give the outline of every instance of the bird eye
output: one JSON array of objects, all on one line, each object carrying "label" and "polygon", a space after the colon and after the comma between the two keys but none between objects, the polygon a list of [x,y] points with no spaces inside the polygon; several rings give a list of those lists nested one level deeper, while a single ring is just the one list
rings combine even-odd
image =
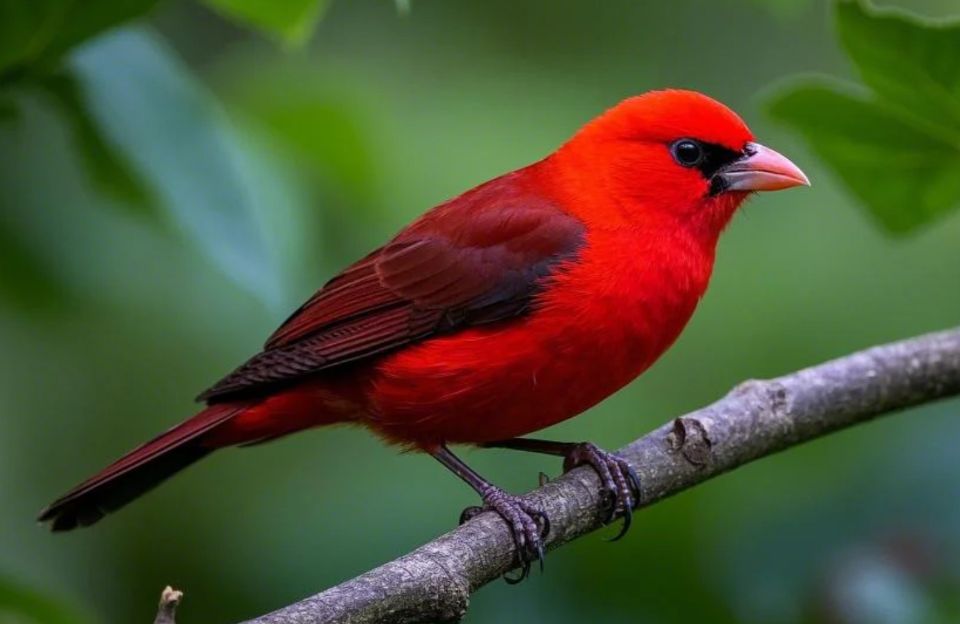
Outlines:
[{"label": "bird eye", "polygon": [[686,139],[682,139],[675,142],[671,147],[671,152],[677,163],[685,167],[694,167],[698,165],[703,161],[704,155],[704,150],[702,145],[694,140]]}]

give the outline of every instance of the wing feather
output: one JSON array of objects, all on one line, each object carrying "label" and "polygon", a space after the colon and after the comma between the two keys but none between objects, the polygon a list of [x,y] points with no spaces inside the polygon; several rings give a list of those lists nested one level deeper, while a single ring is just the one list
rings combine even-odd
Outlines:
[{"label": "wing feather", "polygon": [[420,218],[389,243],[354,264],[326,284],[269,337],[264,350],[201,395],[201,400],[217,400],[256,392],[332,368],[363,360],[441,333],[518,316],[529,311],[546,278],[564,262],[574,256],[584,241],[583,223],[537,195],[519,192],[511,179],[497,179],[440,206]]}]

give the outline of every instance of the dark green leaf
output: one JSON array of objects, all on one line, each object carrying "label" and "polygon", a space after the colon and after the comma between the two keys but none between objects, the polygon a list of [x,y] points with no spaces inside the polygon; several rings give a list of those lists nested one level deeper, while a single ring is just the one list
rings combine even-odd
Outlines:
[{"label": "dark green leaf", "polygon": [[330,0],[288,0],[280,2],[273,0],[206,0],[207,4],[224,15],[279,38],[292,45],[299,45],[305,43],[312,33],[316,24],[329,5]]},{"label": "dark green leaf", "polygon": [[40,86],[53,97],[59,108],[65,122],[69,128],[80,158],[80,162],[95,185],[105,194],[119,201],[121,205],[134,208],[141,212],[155,212],[150,193],[138,175],[131,167],[127,159],[110,140],[103,136],[96,120],[90,115],[81,86],[73,76],[63,71],[41,79]]},{"label": "dark green leaf", "polygon": [[3,0],[0,4],[0,76],[17,71],[29,71],[38,66],[53,62],[69,49],[106,29],[144,14],[159,0],[85,0],[81,2],[74,0]]},{"label": "dark green leaf", "polygon": [[900,112],[823,83],[809,83],[786,91],[772,101],[770,109],[773,116],[791,126],[804,136],[814,151],[832,167],[846,184],[887,228],[895,232],[904,232],[931,221],[960,204],[960,148],[945,137],[925,132]]},{"label": "dark green leaf", "polygon": [[882,98],[916,117],[918,123],[960,142],[960,23],[925,20],[900,12],[868,10],[858,2],[839,2],[836,9],[838,32],[842,43],[867,84]]}]

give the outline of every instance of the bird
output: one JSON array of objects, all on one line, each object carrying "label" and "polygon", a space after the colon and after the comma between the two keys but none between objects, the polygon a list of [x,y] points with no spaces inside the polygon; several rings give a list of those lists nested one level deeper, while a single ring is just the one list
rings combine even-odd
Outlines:
[{"label": "bird", "polygon": [[197,397],[206,405],[199,413],[138,447],[53,502],[38,517],[55,532],[91,525],[217,449],[267,442],[306,429],[340,423],[360,424],[394,446],[431,455],[477,492],[483,505],[466,510],[462,522],[481,510],[494,510],[510,526],[523,578],[536,558],[541,562],[550,519],[533,504],[488,482],[449,449],[455,445],[508,448],[563,457],[564,470],[585,464],[596,470],[610,507],[608,519],[624,517],[623,532],[643,493],[637,473],[624,459],[589,442],[559,442],[523,437],[586,411],[639,376],[675,342],[708,288],[719,238],[738,208],[752,193],[809,185],[808,177],[786,157],[757,142],[745,122],[727,106],[695,90],[663,89],[629,97],[586,123],[555,151],[535,163],[489,180],[427,211],[388,241],[329,280],[270,335],[260,351]]}]

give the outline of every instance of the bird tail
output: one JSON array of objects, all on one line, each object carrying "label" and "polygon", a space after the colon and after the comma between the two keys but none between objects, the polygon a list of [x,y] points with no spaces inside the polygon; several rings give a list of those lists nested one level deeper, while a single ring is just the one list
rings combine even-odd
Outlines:
[{"label": "bird tail", "polygon": [[82,526],[89,526],[142,495],[171,476],[212,452],[215,447],[204,444],[204,436],[243,411],[246,406],[234,404],[218,404],[208,407],[193,417],[179,424],[129,453],[71,490],[44,509],[39,516],[39,521],[50,524],[52,531],[66,531]]}]

